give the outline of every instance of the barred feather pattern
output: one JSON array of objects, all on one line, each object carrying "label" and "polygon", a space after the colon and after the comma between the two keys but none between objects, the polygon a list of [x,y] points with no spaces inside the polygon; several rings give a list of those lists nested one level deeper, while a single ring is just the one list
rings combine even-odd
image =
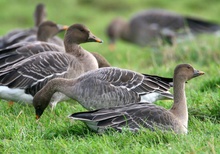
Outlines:
[{"label": "barred feather pattern", "polygon": [[131,131],[135,132],[141,129],[142,128],[147,128],[151,130],[159,129],[164,130],[172,130],[177,133],[182,133],[178,130],[181,130],[185,128],[180,129],[180,127],[184,127],[178,120],[172,113],[165,109],[159,106],[157,106],[151,103],[145,102],[142,103],[138,103],[130,104],[120,107],[113,107],[109,109],[103,109],[91,111],[75,113],[69,116],[71,118],[75,119],[80,120],[86,123],[89,127],[98,132],[102,132],[107,130],[111,128],[113,128],[120,131],[125,128]]},{"label": "barred feather pattern", "polygon": [[96,109],[104,107],[106,108],[110,107],[123,105],[132,103],[137,102],[142,102],[144,97],[149,96],[146,101],[152,103],[159,99],[173,99],[173,95],[168,91],[171,87],[170,82],[159,80],[159,77],[149,77],[136,72],[124,69],[113,67],[109,67],[107,68],[101,68],[97,70],[90,71],[82,75],[75,80],[74,84],[69,90],[67,96],[71,97],[81,103],[85,108],[90,109]]},{"label": "barred feather pattern", "polygon": [[43,42],[37,41],[36,42],[28,43],[29,42],[18,43],[3,49],[0,49],[0,69],[2,69],[14,64],[27,58],[33,55],[47,51],[65,52],[64,48],[59,46],[55,44]]},{"label": "barred feather pattern", "polygon": [[54,78],[62,77],[66,76],[68,72],[68,68],[72,61],[76,59],[72,56],[68,55],[64,53],[51,52],[49,55],[47,51],[47,53],[41,53],[41,55],[35,55],[27,59],[17,63],[0,71],[0,85],[7,86],[10,88],[18,88],[25,89],[26,93],[34,96],[36,92],[40,90],[48,81]]}]

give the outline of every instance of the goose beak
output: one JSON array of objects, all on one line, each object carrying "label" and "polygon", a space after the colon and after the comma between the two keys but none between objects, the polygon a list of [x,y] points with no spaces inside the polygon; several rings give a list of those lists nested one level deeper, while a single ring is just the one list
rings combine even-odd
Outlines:
[{"label": "goose beak", "polygon": [[206,74],[202,71],[196,70],[194,70],[194,74],[193,77],[195,77],[200,76]]},{"label": "goose beak", "polygon": [[88,38],[88,42],[94,42],[103,43],[103,41],[94,35],[95,34],[90,33]]},{"label": "goose beak", "polygon": [[41,117],[39,115],[36,115],[36,120],[37,120]]},{"label": "goose beak", "polygon": [[66,25],[58,25],[59,31],[64,31],[68,29],[70,27]]},{"label": "goose beak", "polygon": [[40,109],[37,109],[35,110],[36,114],[36,119],[38,120],[41,116],[43,113],[44,112]]}]

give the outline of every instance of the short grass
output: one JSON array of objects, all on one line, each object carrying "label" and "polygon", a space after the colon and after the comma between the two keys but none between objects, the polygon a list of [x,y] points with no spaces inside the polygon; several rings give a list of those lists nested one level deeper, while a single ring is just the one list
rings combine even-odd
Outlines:
[{"label": "short grass", "polygon": [[[151,0],[147,1],[135,0],[108,1],[96,0],[69,0],[61,1],[55,0],[53,1],[44,1],[47,7],[48,19],[52,20],[58,23],[69,25],[78,22],[86,24],[91,30],[96,35],[104,40],[103,44],[88,43],[82,45],[86,50],[98,52],[105,56],[113,66],[134,70],[139,72],[164,76],[171,77],[175,66],[180,63],[190,63],[196,68],[205,72],[204,76],[192,80],[187,83],[186,90],[189,112],[189,131],[188,135],[175,135],[171,133],[153,132],[146,130],[135,134],[126,131],[121,133],[115,132],[108,132],[104,134],[97,134],[88,129],[84,124],[78,121],[72,121],[67,118],[69,114],[85,110],[80,105],[73,101],[66,102],[58,104],[54,111],[47,109],[41,119],[36,123],[34,111],[33,107],[14,104],[11,108],[2,99],[0,107],[0,153],[106,153],[176,153],[211,153],[215,154],[220,153],[220,47],[220,41],[219,37],[206,35],[201,36],[194,40],[184,42],[172,47],[166,46],[162,46],[158,49],[153,49],[148,47],[143,48],[118,40],[116,49],[113,53],[108,50],[108,42],[105,32],[105,28],[112,18],[119,15],[123,16],[127,19],[138,10],[153,7],[159,7],[173,10],[186,15],[193,15],[216,22],[220,24],[219,14],[220,2],[217,0],[212,0],[208,2],[204,0],[185,0],[179,1]],[[2,35],[14,28],[32,27],[33,23],[32,17],[34,6],[40,1],[31,1],[21,0],[17,1],[7,0],[2,0],[0,3],[1,15],[0,13],[1,25],[0,34]],[[169,108],[173,101],[160,101],[156,104]]]}]

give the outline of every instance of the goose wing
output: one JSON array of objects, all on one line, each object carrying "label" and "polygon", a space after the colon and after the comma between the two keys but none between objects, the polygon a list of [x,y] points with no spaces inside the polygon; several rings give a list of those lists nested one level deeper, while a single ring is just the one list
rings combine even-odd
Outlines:
[{"label": "goose wing", "polygon": [[172,114],[167,110],[163,108],[150,103],[140,103],[130,104],[125,106],[109,108],[110,109],[102,109],[91,111],[75,113],[69,116],[71,118],[83,121],[84,122],[91,128],[96,131],[101,132],[107,129],[112,128],[116,129],[117,130],[121,130],[124,128],[126,128],[132,131],[136,131],[143,127],[148,129],[155,130],[155,128],[158,128],[164,130],[170,129],[174,129],[174,127],[178,122]]},{"label": "goose wing", "polygon": [[54,78],[61,77],[65,77],[65,76],[68,72],[68,67],[73,57],[69,55],[64,53],[52,52],[48,52],[39,54],[32,56],[13,65],[5,69],[0,70],[0,84],[6,86],[10,88],[20,88],[25,89],[26,93],[32,94],[33,95],[38,91],[50,80]]},{"label": "goose wing", "polygon": [[29,36],[32,35],[36,34],[37,30],[37,28],[32,28],[34,29],[29,29],[23,30],[25,29],[20,29],[14,30],[10,32],[1,38],[0,39],[1,43],[0,44],[0,48],[4,48],[8,46],[10,46],[14,44],[19,42]]},{"label": "goose wing", "polygon": [[57,51],[64,52],[64,48],[61,47],[57,45],[50,43],[49,43],[37,41],[32,43],[24,42],[15,44],[8,47],[0,50],[0,69],[2,69],[14,64],[31,56],[42,52],[49,51]]},{"label": "goose wing", "polygon": [[171,88],[172,84],[172,78],[165,78],[157,76],[144,74],[145,75],[136,72],[124,69],[116,68],[103,68],[105,69],[101,69],[100,73],[98,73],[99,77],[100,78],[104,81],[106,81],[110,83],[112,87],[113,86],[122,88],[126,88],[128,91],[132,91],[138,94],[139,96],[149,94],[155,92],[166,95],[170,98],[172,99],[173,97],[168,90]]}]

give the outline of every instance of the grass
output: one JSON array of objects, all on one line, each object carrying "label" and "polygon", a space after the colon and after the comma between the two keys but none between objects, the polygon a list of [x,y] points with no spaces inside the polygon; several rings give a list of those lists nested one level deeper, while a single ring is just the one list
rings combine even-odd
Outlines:
[{"label": "grass", "polygon": [[[119,15],[123,16],[128,19],[131,16],[138,10],[153,7],[159,7],[173,10],[185,15],[197,16],[220,24],[219,15],[220,2],[216,0],[211,0],[207,6],[206,0],[185,0],[176,2],[161,0],[138,1],[128,0],[115,1],[89,0],[70,0],[62,1],[54,0],[53,2],[49,1],[45,1],[49,19],[61,24],[65,24],[69,25],[78,22],[86,24],[91,30],[96,35],[104,40],[103,44],[88,43],[82,45],[86,50],[98,52],[105,56],[113,66],[134,70],[139,72],[171,77],[175,66],[180,63],[190,63],[196,68],[205,72],[204,76],[192,80],[187,83],[186,92],[189,110],[189,131],[188,135],[176,135],[169,133],[142,131],[135,134],[126,131],[121,133],[115,132],[108,132],[104,134],[97,134],[88,129],[84,124],[78,121],[71,121],[66,117],[71,113],[85,110],[80,105],[73,101],[58,104],[54,111],[47,109],[42,117],[37,123],[34,118],[34,111],[33,107],[15,104],[10,108],[5,101],[1,100],[0,111],[0,153],[123,153],[211,153],[215,154],[220,153],[220,90],[220,38],[208,35],[201,36],[194,40],[190,41],[186,41],[172,47],[168,46],[161,46],[158,50],[147,47],[143,48],[121,41],[117,41],[116,51],[112,52],[108,51],[108,40],[105,34],[105,28],[112,18]],[[12,29],[18,27],[31,27],[33,24],[32,17],[34,6],[40,1],[25,1],[27,0],[14,1],[2,0],[0,3],[1,15],[0,13],[1,23],[0,35],[3,35]],[[156,104],[169,108],[173,101],[158,101]]]}]

